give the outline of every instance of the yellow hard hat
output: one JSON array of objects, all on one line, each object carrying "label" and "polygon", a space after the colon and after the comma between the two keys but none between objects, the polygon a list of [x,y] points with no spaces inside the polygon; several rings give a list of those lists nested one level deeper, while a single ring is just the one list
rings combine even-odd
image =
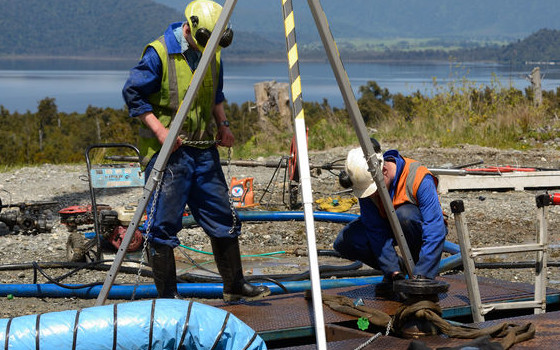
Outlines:
[{"label": "yellow hard hat", "polygon": [[[192,36],[200,51],[203,51],[208,41],[222,10],[222,6],[215,2],[210,0],[194,0],[188,4],[185,10],[185,15],[191,30]],[[221,47],[226,47],[231,44],[233,37],[233,31],[228,27],[221,36],[219,43]]]}]

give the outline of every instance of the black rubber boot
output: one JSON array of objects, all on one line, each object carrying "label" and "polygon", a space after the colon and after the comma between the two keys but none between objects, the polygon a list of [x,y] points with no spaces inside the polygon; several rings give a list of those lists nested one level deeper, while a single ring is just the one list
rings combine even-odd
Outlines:
[{"label": "black rubber boot", "polygon": [[241,300],[251,301],[260,299],[270,295],[271,291],[267,286],[255,286],[247,282],[244,277],[242,268],[239,244],[238,238],[211,238],[211,242],[214,256],[218,269],[223,281],[223,297],[224,301],[229,302]]},{"label": "black rubber boot", "polygon": [[150,245],[149,254],[148,253],[149,260],[152,270],[154,280],[159,298],[180,298],[177,289],[176,267],[173,248],[166,245]]}]

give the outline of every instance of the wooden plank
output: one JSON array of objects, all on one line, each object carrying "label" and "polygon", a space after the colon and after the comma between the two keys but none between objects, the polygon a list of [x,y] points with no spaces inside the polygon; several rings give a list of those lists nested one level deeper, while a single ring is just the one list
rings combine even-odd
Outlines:
[{"label": "wooden plank", "polygon": [[463,176],[449,175],[439,175],[438,191],[443,194],[450,191],[461,190],[513,190],[520,191],[528,189],[549,189],[560,188],[560,171],[537,171],[533,172],[519,172],[503,173],[500,175],[467,175]]}]

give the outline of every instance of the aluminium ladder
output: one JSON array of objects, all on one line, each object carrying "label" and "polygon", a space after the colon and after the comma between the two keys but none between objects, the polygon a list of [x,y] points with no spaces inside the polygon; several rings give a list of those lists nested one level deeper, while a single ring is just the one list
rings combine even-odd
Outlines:
[{"label": "aluminium ladder", "polygon": [[[541,194],[536,197],[538,227],[537,232],[536,242],[516,245],[479,248],[472,248],[466,223],[463,219],[464,205],[462,200],[452,201],[450,205],[455,218],[455,223],[460,246],[469,299],[471,304],[471,311],[474,322],[484,322],[486,314],[494,310],[533,308],[535,314],[545,313],[546,307],[546,294],[548,243],[546,213],[546,207],[551,204],[550,196],[546,194]],[[534,298],[531,300],[508,302],[482,303],[475,267],[474,259],[481,256],[500,254],[522,253],[523,252],[536,252]]]}]

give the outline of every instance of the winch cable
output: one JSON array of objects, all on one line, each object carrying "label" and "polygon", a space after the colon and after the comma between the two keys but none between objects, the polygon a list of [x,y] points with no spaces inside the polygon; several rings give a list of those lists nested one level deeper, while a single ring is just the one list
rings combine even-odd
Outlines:
[{"label": "winch cable", "polygon": [[[377,309],[363,305],[357,305],[348,297],[341,295],[334,295],[322,293],[323,303],[332,309],[336,311],[361,318],[365,318],[372,324],[378,327],[385,328],[388,324],[392,324],[392,331],[396,334],[400,334],[401,330],[406,322],[413,317],[416,319],[424,319],[432,323],[442,333],[451,338],[469,339],[473,339],[485,336],[489,336],[496,340],[504,349],[508,349],[512,346],[523,341],[533,338],[535,334],[535,326],[531,323],[522,326],[507,322],[483,328],[476,328],[460,325],[452,324],[441,317],[441,308],[437,303],[430,301],[424,300],[416,302],[410,305],[404,305],[400,307],[392,317],[386,313]],[[305,298],[311,297],[309,291],[305,291]]]}]

